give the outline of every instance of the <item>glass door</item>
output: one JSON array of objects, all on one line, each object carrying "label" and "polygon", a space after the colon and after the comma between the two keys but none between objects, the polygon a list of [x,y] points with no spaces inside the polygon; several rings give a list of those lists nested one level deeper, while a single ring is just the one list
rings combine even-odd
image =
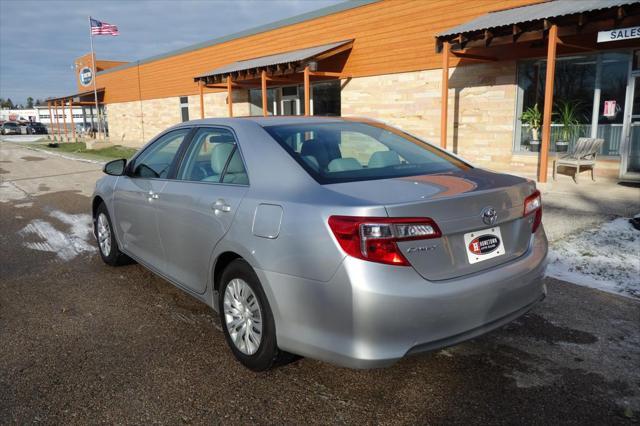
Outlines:
[{"label": "glass door", "polygon": [[301,115],[301,104],[303,101],[302,96],[303,98],[303,91],[297,86],[286,86],[281,88],[281,102],[280,115]]},{"label": "glass door", "polygon": [[621,178],[628,180],[640,181],[640,74],[633,74],[630,80],[631,106],[631,111],[626,121],[626,146],[623,152],[621,167]]}]

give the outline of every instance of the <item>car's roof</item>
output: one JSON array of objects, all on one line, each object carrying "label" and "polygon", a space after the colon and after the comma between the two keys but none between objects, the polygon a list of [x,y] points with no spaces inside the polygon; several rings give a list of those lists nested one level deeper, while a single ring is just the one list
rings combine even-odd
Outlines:
[{"label": "car's roof", "polygon": [[227,126],[241,125],[244,123],[254,123],[264,127],[275,125],[306,124],[353,121],[366,122],[366,119],[354,118],[329,117],[309,116],[270,116],[266,117],[258,116],[252,116],[250,117],[216,118],[209,118],[197,120],[193,120],[182,124],[203,125],[229,125]]}]

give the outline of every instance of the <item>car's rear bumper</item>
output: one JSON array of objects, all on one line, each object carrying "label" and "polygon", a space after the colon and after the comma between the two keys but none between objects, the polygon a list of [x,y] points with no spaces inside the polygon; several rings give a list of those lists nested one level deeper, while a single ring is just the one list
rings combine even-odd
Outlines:
[{"label": "car's rear bumper", "polygon": [[515,260],[482,272],[447,281],[429,282],[422,278],[413,268],[384,265],[347,257],[330,282],[320,282],[259,270],[257,272],[265,287],[276,322],[278,344],[283,350],[353,368],[366,368],[386,366],[409,354],[437,349],[464,341],[506,324],[523,314],[546,295],[543,279],[546,265],[547,241],[541,226],[526,254]]}]

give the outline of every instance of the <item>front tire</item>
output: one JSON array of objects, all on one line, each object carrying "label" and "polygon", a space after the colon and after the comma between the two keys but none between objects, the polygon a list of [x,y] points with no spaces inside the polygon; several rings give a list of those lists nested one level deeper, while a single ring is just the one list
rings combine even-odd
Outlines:
[{"label": "front tire", "polygon": [[221,322],[226,340],[236,358],[245,366],[254,371],[265,371],[289,358],[289,354],[279,350],[277,346],[274,319],[265,294],[257,276],[249,264],[240,258],[230,263],[223,272],[221,280],[219,303],[219,310]]},{"label": "front tire", "polygon": [[114,266],[118,266],[130,263],[132,262],[130,258],[120,251],[114,234],[111,219],[104,203],[101,203],[96,210],[96,215],[94,219],[94,231],[98,244],[100,254],[102,259],[107,265]]}]

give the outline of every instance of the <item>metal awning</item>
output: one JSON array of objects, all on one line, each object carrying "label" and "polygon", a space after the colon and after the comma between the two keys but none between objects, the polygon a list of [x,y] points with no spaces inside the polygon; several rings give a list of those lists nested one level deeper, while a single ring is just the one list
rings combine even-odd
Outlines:
[{"label": "metal awning", "polygon": [[235,73],[242,72],[246,72],[251,73],[269,67],[284,66],[299,66],[303,63],[315,60],[320,60],[347,50],[352,47],[353,40],[344,40],[342,41],[316,46],[296,50],[272,55],[249,59],[235,62],[219,67],[201,75],[194,77],[195,81],[203,80],[218,76],[224,76]]},{"label": "metal awning", "polygon": [[[52,98],[45,99],[45,102],[51,102],[60,101],[71,100],[75,103],[79,103],[86,102],[94,103],[94,90],[92,89],[74,94]],[[96,90],[98,96],[98,100],[101,101],[103,97],[105,89],[104,87],[98,88]]]},{"label": "metal awning", "polygon": [[472,20],[437,34],[438,40],[449,40],[457,36],[467,36],[471,34],[503,28],[511,32],[513,25],[523,25],[536,23],[551,19],[600,11],[632,5],[640,5],[640,0],[555,0],[546,2],[488,13]]}]

